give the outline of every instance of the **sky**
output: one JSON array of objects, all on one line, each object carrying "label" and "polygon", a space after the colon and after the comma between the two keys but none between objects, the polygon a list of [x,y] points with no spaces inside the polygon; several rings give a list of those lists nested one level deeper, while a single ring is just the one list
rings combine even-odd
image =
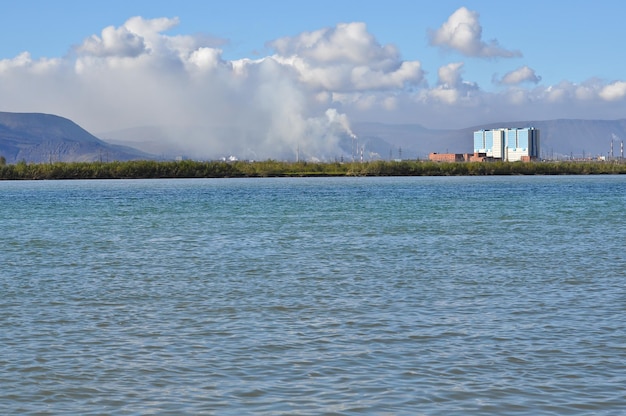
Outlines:
[{"label": "sky", "polygon": [[626,4],[622,0],[505,2],[492,0],[474,1],[321,1],[312,2],[231,0],[227,2],[210,1],[110,0],[105,2],[23,0],[2,2],[0,21],[0,111],[50,113],[69,118],[94,134],[146,126],[167,126],[187,150],[207,155],[245,152],[261,157],[278,157],[297,148],[322,158],[336,152],[340,137],[350,136],[353,123],[365,121],[416,124],[429,128],[461,128],[487,123],[567,118],[613,119],[626,118],[626,56],[624,52]]}]

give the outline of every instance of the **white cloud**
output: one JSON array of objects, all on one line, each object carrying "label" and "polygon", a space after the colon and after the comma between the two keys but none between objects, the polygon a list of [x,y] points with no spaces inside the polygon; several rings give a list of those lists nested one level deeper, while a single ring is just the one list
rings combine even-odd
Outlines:
[{"label": "white cloud", "polygon": [[421,98],[427,102],[441,102],[450,105],[458,104],[474,106],[476,98],[473,94],[478,90],[478,86],[471,82],[463,81],[462,74],[464,63],[460,62],[455,62],[443,66],[438,69],[438,79],[437,86],[426,92]]},{"label": "white cloud", "polygon": [[575,90],[575,99],[582,102],[589,100],[593,100],[597,96],[598,92],[597,86],[589,85],[579,85]]},{"label": "white cloud", "polygon": [[617,81],[603,87],[599,94],[602,99],[609,101],[615,101],[623,99],[626,95],[626,82],[622,81]]},{"label": "white cloud", "polygon": [[597,106],[602,103],[613,102],[623,100],[626,96],[626,82],[622,81],[618,81],[608,84],[606,84],[600,80],[594,78],[580,84],[573,83],[568,81],[563,81],[558,84],[547,87],[540,96],[541,99],[553,103],[562,103],[577,104],[589,106],[591,111],[594,104]]},{"label": "white cloud", "polygon": [[355,67],[352,71],[351,78],[352,85],[358,90],[379,89],[394,89],[392,88],[402,89],[406,84],[415,83],[419,83],[422,79],[421,63],[417,62],[402,62],[396,70],[387,72],[380,70],[372,70],[370,67],[364,66]]},{"label": "white cloud", "polygon": [[27,52],[23,52],[12,59],[6,59],[0,60],[0,72],[8,71],[15,68],[26,67],[32,64],[31,54]]},{"label": "white cloud", "polygon": [[285,65],[290,66],[298,73],[301,81],[313,88],[334,91],[370,90],[396,88],[402,88],[408,85],[418,85],[424,80],[420,61],[402,61],[396,48],[392,45],[381,46],[368,31],[365,23],[343,23],[334,28],[323,29],[313,32],[306,32],[294,37],[281,38],[268,44],[276,50],[275,59]]},{"label": "white cloud", "polygon": [[437,88],[430,91],[430,96],[434,98],[439,101],[441,101],[447,104],[454,104],[458,102],[460,97],[459,91],[455,89],[443,88]]},{"label": "white cloud", "polygon": [[0,60],[0,75],[4,72],[12,71],[14,70],[25,71],[31,74],[44,74],[58,69],[62,65],[62,60],[57,58],[52,59],[42,58],[34,61],[29,52],[24,52],[11,59],[4,59]]},{"label": "white cloud", "polygon": [[507,103],[513,106],[521,106],[525,104],[528,104],[531,100],[527,91],[517,88],[513,88],[509,90],[504,94],[504,98]]},{"label": "white cloud", "polygon": [[308,61],[325,64],[335,64],[348,63],[354,65],[359,65],[363,64],[379,66],[397,62],[398,53],[395,47],[391,45],[381,46],[372,35],[368,32],[365,24],[360,22],[353,23],[340,23],[334,28],[327,28],[312,32],[306,32],[294,37],[287,37],[276,40],[268,44],[282,56],[298,55]]},{"label": "white cloud", "polygon": [[439,79],[438,84],[447,88],[453,88],[461,84],[462,80],[461,76],[461,72],[464,65],[461,61],[456,63],[451,63],[445,66],[440,67],[438,71],[438,75]]},{"label": "white cloud", "polygon": [[488,43],[482,41],[482,27],[479,21],[479,14],[464,7],[461,7],[454,12],[440,28],[430,33],[430,41],[431,45],[443,47],[443,48],[455,50],[467,56],[474,57],[485,57],[489,58],[502,57],[508,58],[521,56],[520,51],[513,51],[502,48],[495,39]]},{"label": "white cloud", "polygon": [[520,84],[526,82],[531,82],[536,84],[541,81],[541,77],[536,75],[534,70],[527,66],[523,66],[504,75],[501,80],[495,82],[506,85],[515,85]]},{"label": "white cloud", "polygon": [[[472,80],[466,80],[472,62],[454,62],[436,66],[437,81],[430,88],[424,80],[424,64],[416,60],[403,60],[395,45],[381,45],[363,23],[347,23],[269,42],[273,55],[231,61],[224,58],[221,46],[227,41],[202,35],[169,35],[165,33],[179,23],[176,18],[148,19],[133,17],[119,27],[108,27],[85,40],[64,57],[35,59],[27,52],[0,61],[0,108],[6,111],[47,112],[68,117],[94,133],[143,126],[168,125],[169,139],[194,157],[216,157],[234,154],[241,158],[293,158],[299,148],[301,157],[333,158],[341,154],[340,139],[351,133],[349,120],[416,123],[433,128],[465,127],[488,122],[527,119],[567,118],[621,118],[626,112],[626,82],[619,80],[609,83],[593,78],[580,83],[564,81],[556,85],[521,87],[540,79],[529,66],[522,66],[499,79],[503,87],[496,92],[484,91]],[[482,42],[477,15],[467,11],[463,20],[468,27],[448,42],[479,56],[487,56],[494,51]]]},{"label": "white cloud", "polygon": [[124,25],[126,27],[131,31],[147,38],[151,38],[155,39],[160,37],[156,34],[162,33],[179,25],[180,21],[177,17],[171,18],[164,17],[151,19],[146,19],[140,16],[136,16],[129,19]]},{"label": "white cloud", "polygon": [[82,45],[77,48],[78,52],[90,55],[101,56],[135,57],[146,52],[146,46],[142,37],[130,31],[125,27],[117,28],[110,26],[102,30],[101,37],[93,35],[84,41]]},{"label": "white cloud", "polygon": [[189,56],[188,62],[194,65],[198,68],[203,70],[212,69],[216,69],[222,62],[221,56],[222,52],[221,50],[212,48],[202,47],[192,52]]}]

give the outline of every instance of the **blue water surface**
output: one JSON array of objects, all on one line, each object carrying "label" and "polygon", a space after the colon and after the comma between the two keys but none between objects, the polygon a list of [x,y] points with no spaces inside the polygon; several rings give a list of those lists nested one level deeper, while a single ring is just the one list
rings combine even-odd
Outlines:
[{"label": "blue water surface", "polygon": [[0,414],[302,414],[529,414],[626,414],[626,177],[617,176],[500,177],[302,178],[0,182]]}]

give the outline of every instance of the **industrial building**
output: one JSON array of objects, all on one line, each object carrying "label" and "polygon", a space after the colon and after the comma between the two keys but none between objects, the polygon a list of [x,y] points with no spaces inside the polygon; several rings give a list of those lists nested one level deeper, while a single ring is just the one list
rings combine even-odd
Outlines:
[{"label": "industrial building", "polygon": [[487,158],[491,158],[495,160],[510,161],[529,161],[539,159],[540,153],[540,147],[539,130],[533,127],[525,128],[504,128],[474,131],[474,154],[485,154]]},{"label": "industrial building", "polygon": [[429,153],[429,160],[439,162],[465,162],[500,161],[528,161],[539,160],[540,152],[540,147],[539,130],[533,127],[528,127],[524,128],[502,128],[474,131],[474,154],[460,153]]},{"label": "industrial building", "polygon": [[471,154],[465,153],[461,154],[451,153],[429,153],[429,161],[442,162],[480,162],[485,161],[486,158],[484,154]]}]

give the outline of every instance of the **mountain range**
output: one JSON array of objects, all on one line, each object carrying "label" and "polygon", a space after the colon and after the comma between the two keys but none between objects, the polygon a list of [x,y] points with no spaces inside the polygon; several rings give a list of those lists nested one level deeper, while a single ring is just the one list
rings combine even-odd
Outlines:
[{"label": "mountain range", "polygon": [[542,159],[560,159],[602,156],[610,156],[612,142],[614,157],[620,156],[621,144],[626,138],[626,119],[608,120],[556,119],[558,120],[544,120],[490,123],[459,129],[428,129],[420,125],[412,124],[395,125],[376,123],[355,123],[353,130],[362,140],[383,140],[403,148],[403,158],[426,158],[430,152],[445,153],[473,153],[473,132],[482,129],[492,129],[506,127],[534,127],[540,130],[540,145]]},{"label": "mountain range", "polygon": [[[534,127],[540,129],[541,151],[542,157],[550,159],[576,157],[609,156],[613,144],[613,156],[620,156],[622,143],[626,135],[626,119],[605,120],[560,119],[493,123],[458,129],[430,129],[417,124],[389,124],[370,122],[357,122],[351,127],[358,139],[358,147],[364,149],[366,161],[372,158],[389,159],[425,159],[430,152],[447,153],[469,153],[473,151],[473,131],[503,127]],[[4,157],[7,163],[16,163],[20,161],[39,163],[59,161],[99,161],[154,159],[172,159],[184,155],[184,145],[165,139],[174,135],[176,128],[149,127],[121,130],[98,134],[101,139],[88,132],[69,119],[49,114],[0,112],[0,156]],[[355,145],[347,135],[339,142],[345,155],[350,155]]]}]

